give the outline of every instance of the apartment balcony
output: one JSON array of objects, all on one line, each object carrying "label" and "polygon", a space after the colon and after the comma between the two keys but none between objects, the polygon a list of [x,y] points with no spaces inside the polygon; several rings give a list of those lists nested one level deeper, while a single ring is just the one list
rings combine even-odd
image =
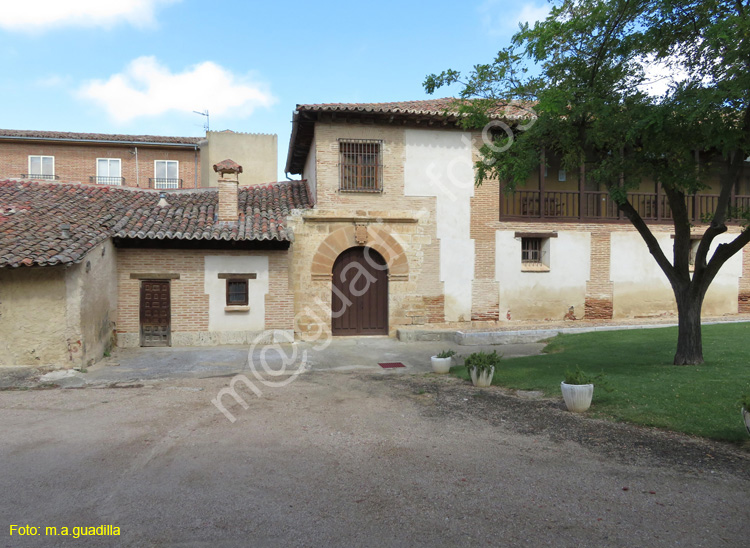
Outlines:
[{"label": "apartment balcony", "polygon": [[125,183],[125,177],[100,176],[89,176],[90,183],[97,184],[116,186],[123,186]]},{"label": "apartment balcony", "polygon": [[183,179],[173,178],[148,178],[148,184],[149,188],[158,189],[179,189],[183,188]]},{"label": "apartment balcony", "polygon": [[21,179],[40,180],[58,180],[59,176],[55,175],[43,174],[21,174]]},{"label": "apartment balcony", "polygon": [[[600,191],[562,191],[519,190],[509,195],[500,192],[500,220],[531,220],[552,222],[567,221],[608,222],[629,222],[627,218],[622,214],[608,192]],[[639,193],[628,193],[629,201],[644,220],[656,222],[672,222],[672,214],[666,195],[662,193]],[[688,212],[691,222],[698,223],[704,222],[714,212],[719,196],[718,194],[697,194],[686,197]],[[732,195],[730,208],[750,209],[750,195]]]}]

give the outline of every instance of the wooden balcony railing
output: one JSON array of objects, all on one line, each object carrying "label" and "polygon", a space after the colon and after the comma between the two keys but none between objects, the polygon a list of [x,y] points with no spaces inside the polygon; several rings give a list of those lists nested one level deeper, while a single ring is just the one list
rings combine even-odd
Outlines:
[{"label": "wooden balcony railing", "polygon": [[[557,191],[519,190],[509,195],[500,193],[500,220],[574,220],[627,222],[627,218],[622,214],[608,192],[598,191]],[[668,201],[664,194],[650,193],[628,193],[629,201],[645,221],[671,221],[672,216]],[[699,223],[714,212],[719,194],[698,194],[686,197],[688,213],[691,221]],[[736,195],[731,198],[730,208],[750,209],[750,195]]]}]

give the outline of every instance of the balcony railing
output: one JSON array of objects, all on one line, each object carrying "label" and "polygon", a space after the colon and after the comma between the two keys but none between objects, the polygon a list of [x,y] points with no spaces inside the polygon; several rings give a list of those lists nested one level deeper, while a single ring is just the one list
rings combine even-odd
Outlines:
[{"label": "balcony railing", "polygon": [[[608,192],[596,191],[555,191],[519,190],[512,194],[507,195],[501,192],[500,199],[500,219],[580,220],[596,220],[627,222],[627,218],[622,214]],[[672,215],[666,195],[654,193],[627,193],[629,201],[644,220],[651,221],[671,221]],[[712,214],[719,198],[719,194],[698,194],[686,197],[687,210],[691,221],[700,223]],[[750,195],[736,195],[731,198],[730,208],[750,209]]]},{"label": "balcony railing", "polygon": [[125,184],[125,180],[124,177],[98,176],[89,176],[90,183],[101,184],[106,185],[121,186]]},{"label": "balcony railing", "polygon": [[179,189],[183,188],[183,180],[175,178],[149,178],[149,188],[160,189]]},{"label": "balcony railing", "polygon": [[56,180],[60,178],[56,175],[40,174],[21,174],[21,179],[44,180]]}]

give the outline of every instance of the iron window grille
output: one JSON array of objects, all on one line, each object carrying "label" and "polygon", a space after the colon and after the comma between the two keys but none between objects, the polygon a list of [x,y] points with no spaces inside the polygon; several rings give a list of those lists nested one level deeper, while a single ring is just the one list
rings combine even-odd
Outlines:
[{"label": "iron window grille", "polygon": [[183,180],[179,178],[149,178],[149,188],[160,189],[179,189],[183,188]]},{"label": "iron window grille", "polygon": [[226,306],[248,306],[248,279],[227,279],[226,284]]},{"label": "iron window grille", "polygon": [[104,176],[100,176],[92,176],[89,178],[91,183],[119,186],[123,185],[125,180],[124,177]]},{"label": "iron window grille", "polygon": [[382,192],[382,140],[339,140],[340,165],[340,191],[349,192]]},{"label": "iron window grille", "polygon": [[542,238],[522,238],[522,264],[542,264]]}]

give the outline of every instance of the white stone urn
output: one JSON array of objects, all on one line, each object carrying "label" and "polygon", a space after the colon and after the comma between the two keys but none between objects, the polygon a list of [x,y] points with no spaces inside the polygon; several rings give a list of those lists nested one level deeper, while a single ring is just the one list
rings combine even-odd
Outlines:
[{"label": "white stone urn", "polygon": [[494,366],[489,369],[484,369],[480,372],[477,371],[477,367],[473,367],[469,369],[472,382],[474,386],[479,387],[490,387],[492,379],[494,375],[495,368]]},{"label": "white stone urn", "polygon": [[593,395],[594,385],[590,384],[577,385],[561,382],[561,389],[564,400],[568,410],[572,412],[584,412],[590,407]]},{"label": "white stone urn", "polygon": [[448,373],[450,368],[452,364],[452,357],[440,358],[436,356],[431,356],[431,362],[432,368],[434,373],[440,374],[444,374]]},{"label": "white stone urn", "polygon": [[743,405],[742,410],[742,412],[746,429],[749,435],[750,433],[750,411],[748,411]]}]

